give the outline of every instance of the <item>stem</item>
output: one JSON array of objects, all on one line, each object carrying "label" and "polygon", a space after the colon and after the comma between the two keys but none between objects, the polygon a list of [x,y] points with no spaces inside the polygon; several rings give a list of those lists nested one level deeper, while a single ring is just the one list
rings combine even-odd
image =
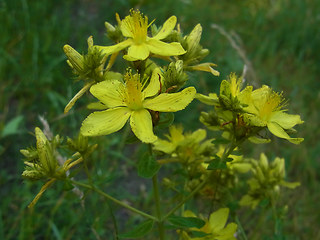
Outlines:
[{"label": "stem", "polygon": [[28,205],[28,209],[29,208],[35,207],[34,206],[46,190],[48,188],[52,185],[50,184],[53,184],[56,180],[57,179],[53,178],[51,179],[44,184],[41,188],[39,192],[35,197],[32,202]]},{"label": "stem", "polygon": [[166,214],[163,218],[163,220],[167,219],[167,218],[181,207],[187,201],[203,187],[206,183],[208,178],[206,179],[200,184],[199,184],[197,188],[196,188],[185,198],[175,207]]},{"label": "stem", "polygon": [[71,99],[67,105],[64,110],[64,113],[70,112],[69,111],[73,106],[78,99],[95,83],[93,82],[91,82],[86,84],[85,85],[72,99]]},{"label": "stem", "polygon": [[248,240],[248,239],[244,230],[238,217],[236,215],[235,220],[237,224],[241,234],[242,234],[244,240]]},{"label": "stem", "polygon": [[156,221],[158,221],[158,219],[153,216],[146,213],[128,205],[102,191],[93,186],[87,184],[72,180],[70,180],[72,184],[74,184],[88,189],[92,190],[101,195],[107,199],[112,201],[117,204],[131,211],[149,219]]},{"label": "stem", "polygon": [[159,238],[160,240],[164,240],[165,239],[164,236],[165,235],[164,230],[164,223],[162,219],[161,218],[160,198],[159,195],[158,178],[157,179],[158,175],[154,175],[152,179],[154,191],[154,197],[156,205],[156,212],[158,220],[158,224]]}]

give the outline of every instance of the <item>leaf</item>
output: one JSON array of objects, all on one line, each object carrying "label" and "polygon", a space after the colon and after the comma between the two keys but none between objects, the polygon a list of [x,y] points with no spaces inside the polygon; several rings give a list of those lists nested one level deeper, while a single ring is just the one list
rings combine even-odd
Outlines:
[{"label": "leaf", "polygon": [[2,131],[1,136],[2,138],[7,136],[10,135],[17,134],[19,131],[19,126],[25,117],[21,116],[22,115],[18,116],[9,121],[4,127]]},{"label": "leaf", "polygon": [[223,169],[227,169],[227,167],[226,162],[224,162],[220,160],[219,160],[216,159],[212,161],[207,168],[207,170],[214,170]]},{"label": "leaf", "polygon": [[122,234],[121,234],[117,237],[121,238],[125,238],[130,239],[140,238],[144,236],[145,235],[150,232],[153,227],[154,220],[147,220],[143,222],[136,226],[135,227],[134,229],[126,233]]},{"label": "leaf", "polygon": [[192,237],[199,238],[201,238],[211,235],[211,233],[207,233],[199,231],[191,231],[191,233]]},{"label": "leaf", "polygon": [[194,217],[186,217],[172,216],[168,218],[168,221],[172,224],[178,227],[183,228],[191,228],[195,227],[196,228],[200,228],[204,226],[205,224],[205,222],[201,219]]},{"label": "leaf", "polygon": [[147,178],[151,178],[157,173],[161,166],[156,161],[154,157],[155,156],[151,156],[147,153],[143,155],[143,156],[138,162],[138,174],[140,177]]}]

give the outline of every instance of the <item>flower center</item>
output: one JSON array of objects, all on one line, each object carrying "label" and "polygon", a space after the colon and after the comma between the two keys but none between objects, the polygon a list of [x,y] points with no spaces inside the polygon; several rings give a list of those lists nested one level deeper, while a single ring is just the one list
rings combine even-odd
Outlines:
[{"label": "flower center", "polygon": [[130,16],[125,17],[125,18],[122,22],[124,28],[125,28],[131,33],[133,40],[135,44],[141,44],[145,42],[147,37],[147,30],[149,26],[148,23],[148,17],[144,16],[138,11],[131,10],[130,15]]},{"label": "flower center", "polygon": [[281,93],[278,93],[270,91],[268,94],[268,95],[265,102],[260,110],[260,116],[262,120],[268,121],[270,118],[273,112],[274,112],[281,109],[282,107],[283,98]]},{"label": "flower center", "polygon": [[125,101],[129,109],[135,110],[142,109],[143,107],[142,103],[143,99],[142,92],[142,85],[140,81],[140,77],[139,74],[134,74],[133,76],[131,72],[129,72],[125,75],[126,91]]}]

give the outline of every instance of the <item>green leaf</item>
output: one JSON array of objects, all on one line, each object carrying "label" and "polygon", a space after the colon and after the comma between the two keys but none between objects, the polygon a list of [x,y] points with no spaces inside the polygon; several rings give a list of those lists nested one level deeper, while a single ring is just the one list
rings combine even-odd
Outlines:
[{"label": "green leaf", "polygon": [[154,157],[155,156],[151,156],[147,153],[143,155],[143,156],[138,162],[138,174],[140,177],[147,178],[152,178],[159,170],[161,166],[156,161]]},{"label": "green leaf", "polygon": [[230,142],[230,140],[223,138],[217,138],[212,141],[212,142],[217,145],[222,144],[229,144]]},{"label": "green leaf", "polygon": [[168,221],[172,224],[178,227],[183,228],[193,228],[191,227],[199,228],[203,227],[205,224],[205,222],[201,219],[194,217],[186,217],[172,216],[168,218]]},{"label": "green leaf", "polygon": [[136,226],[135,227],[134,229],[126,233],[122,234],[121,234],[117,237],[121,238],[134,239],[143,237],[145,235],[150,232],[153,227],[154,220],[147,220],[143,222]]},{"label": "green leaf", "polygon": [[19,131],[19,126],[25,117],[21,116],[22,115],[18,116],[9,121],[4,127],[2,131],[1,136],[2,138],[7,136],[10,135],[17,134]]},{"label": "green leaf", "polygon": [[220,160],[219,160],[216,159],[212,161],[207,168],[207,170],[214,170],[223,169],[227,169],[227,167],[226,162],[224,162]]},{"label": "green leaf", "polygon": [[192,237],[199,238],[205,237],[211,235],[211,233],[207,233],[199,231],[191,231]]}]

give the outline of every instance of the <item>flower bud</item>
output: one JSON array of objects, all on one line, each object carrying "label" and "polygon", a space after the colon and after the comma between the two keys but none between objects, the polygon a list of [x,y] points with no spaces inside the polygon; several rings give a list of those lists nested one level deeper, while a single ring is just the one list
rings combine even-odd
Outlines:
[{"label": "flower bud", "polygon": [[105,22],[105,26],[107,30],[108,34],[110,32],[114,32],[116,30],[114,26],[107,22]]},{"label": "flower bud", "polygon": [[84,58],[84,57],[69,45],[64,45],[63,49],[69,61],[69,62],[72,66],[76,72],[83,72],[84,66],[84,62],[83,64]]}]

